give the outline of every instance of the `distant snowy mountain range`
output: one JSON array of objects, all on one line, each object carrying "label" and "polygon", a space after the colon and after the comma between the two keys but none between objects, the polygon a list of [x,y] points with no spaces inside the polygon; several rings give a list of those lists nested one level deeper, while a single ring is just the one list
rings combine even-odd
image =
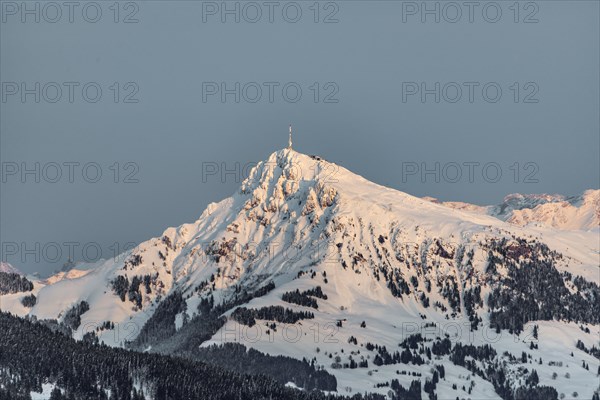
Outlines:
[{"label": "distant snowy mountain range", "polygon": [[424,197],[426,200],[452,208],[460,210],[493,216],[513,224],[524,226],[528,224],[537,223],[541,225],[558,229],[577,230],[591,230],[600,228],[600,190],[588,190],[580,195],[568,197],[562,195],[536,194],[511,194],[506,196],[501,204],[492,206],[480,206],[462,202],[441,202],[437,199],[430,197]]},{"label": "distant snowy mountain range", "polygon": [[[197,221],[169,229],[116,259],[107,260],[89,270],[72,269],[45,280],[33,281],[33,291],[6,293],[0,297],[1,310],[68,327],[77,340],[90,332],[109,345],[202,359],[209,346],[235,342],[271,355],[305,359],[335,377],[337,391],[342,394],[372,392],[387,395],[393,379],[406,388],[417,379],[424,398],[434,391],[440,399],[553,398],[553,393],[590,399],[597,388],[600,323],[598,189],[574,198],[543,195],[509,195],[501,205],[487,207],[422,199],[376,184],[320,158],[284,148],[258,164],[233,196],[208,206]],[[289,384],[302,387],[307,383],[293,381]],[[34,304],[24,296],[35,295]]]}]

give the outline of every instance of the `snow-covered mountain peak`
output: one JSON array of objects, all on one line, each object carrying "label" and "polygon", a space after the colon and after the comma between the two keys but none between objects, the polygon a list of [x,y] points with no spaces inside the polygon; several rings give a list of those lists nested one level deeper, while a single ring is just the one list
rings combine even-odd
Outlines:
[{"label": "snow-covered mountain peak", "polygon": [[[305,215],[311,211],[316,202],[323,208],[334,204],[352,206],[363,205],[367,208],[379,207],[390,211],[396,206],[407,207],[415,211],[431,209],[446,215],[445,207],[438,206],[400,191],[376,184],[334,163],[314,155],[308,155],[289,149],[282,149],[271,154],[266,161],[259,162],[251,171],[247,179],[242,183],[239,193],[245,200],[247,209],[263,204],[266,210],[301,211]],[[292,199],[301,202],[293,205]],[[308,200],[308,205],[302,203]],[[249,194],[251,199],[246,199]]]},{"label": "snow-covered mountain peak", "polygon": [[23,275],[23,273],[19,270],[10,264],[5,262],[0,262],[0,272],[17,274],[19,275]]},{"label": "snow-covered mountain peak", "polygon": [[306,155],[290,149],[283,149],[273,153],[264,161],[259,162],[250,172],[249,177],[241,184],[240,194],[252,194],[260,200],[269,200],[272,205],[281,205],[281,201],[284,201],[295,195],[308,194],[310,188],[320,190],[329,183],[335,182],[338,173],[351,174],[350,172],[341,168],[335,164],[326,161],[319,157]]},{"label": "snow-covered mountain peak", "polygon": [[[335,375],[340,386],[362,391],[374,389],[387,394],[387,387],[375,385],[397,376],[401,357],[388,355],[382,349],[394,349],[405,335],[404,326],[442,327],[451,324],[465,324],[472,331],[480,328],[521,332],[544,311],[548,334],[562,330],[563,320],[582,321],[597,331],[597,313],[589,312],[597,293],[597,233],[580,231],[574,232],[510,223],[490,213],[488,206],[480,213],[465,204],[448,207],[373,183],[332,162],[283,148],[257,164],[232,196],[208,206],[195,222],[171,228],[113,260],[107,260],[84,274],[34,284],[37,303],[30,308],[22,304],[23,292],[2,296],[2,308],[18,314],[63,322],[83,301],[89,305],[74,336],[81,339],[85,326],[96,326],[102,341],[118,346],[134,339],[136,348],[166,351],[228,341],[228,333],[239,331],[239,324],[256,324],[265,329],[260,339],[245,344],[272,355],[285,355],[300,359],[311,354],[317,363]],[[559,207],[571,200],[550,196],[511,195],[505,200],[515,209],[524,204]],[[490,382],[478,378],[474,398],[488,398],[494,390]],[[305,330],[297,342],[281,341],[281,335],[289,327]],[[335,343],[317,335],[318,349],[310,325],[335,332]],[[528,350],[529,344],[515,346],[510,339],[496,345],[499,356],[506,350]],[[585,194],[576,204],[594,204],[598,191]],[[430,374],[431,366],[412,364],[413,372]],[[560,361],[570,360],[571,348],[563,345]],[[138,329],[124,337],[117,332],[129,325]],[[548,281],[557,295],[547,296]],[[589,348],[592,340],[580,333]],[[516,368],[509,379],[519,380]],[[542,358],[559,357],[548,351]],[[444,333],[436,333],[426,340],[430,341]],[[592,373],[580,373],[582,381]],[[354,358],[364,364],[357,369]],[[573,324],[570,333],[581,329]],[[453,342],[467,339],[452,337]],[[451,379],[462,384],[459,376]],[[486,344],[484,336],[477,343]]]},{"label": "snow-covered mountain peak", "polygon": [[557,194],[527,194],[513,193],[504,197],[502,204],[499,205],[496,211],[496,215],[505,215],[515,210],[527,209],[534,208],[539,205],[548,203],[552,203],[564,201],[565,196]]}]

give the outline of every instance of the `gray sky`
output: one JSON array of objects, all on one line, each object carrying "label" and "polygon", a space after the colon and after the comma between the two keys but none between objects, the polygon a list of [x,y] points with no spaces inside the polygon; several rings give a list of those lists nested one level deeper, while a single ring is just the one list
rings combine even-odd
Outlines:
[{"label": "gray sky", "polygon": [[[241,183],[235,175],[202,177],[207,164],[241,169],[287,144],[287,124],[294,124],[296,150],[318,154],[376,182],[416,195],[494,205],[510,192],[575,194],[600,185],[599,69],[599,1],[550,1],[520,2],[516,9],[513,1],[479,2],[471,10],[461,2],[426,2],[429,11],[439,8],[439,22],[417,2],[381,1],[297,2],[226,2],[230,14],[222,14],[223,2],[160,1],[119,3],[118,14],[113,2],[77,2],[72,10],[60,3],[26,1],[29,13],[19,3],[2,1],[0,33],[2,97],[0,116],[2,179],[0,196],[2,259],[28,272],[47,273],[62,266],[71,245],[76,259],[95,260],[98,248],[106,258],[128,245],[159,235],[166,227],[196,220],[207,204],[231,195]],[[21,175],[23,169],[39,170],[39,183],[35,173]],[[421,169],[437,170],[439,174],[420,175]],[[103,95],[94,103],[98,87]],[[93,184],[98,169],[103,175]],[[294,102],[299,87],[303,95]]]}]

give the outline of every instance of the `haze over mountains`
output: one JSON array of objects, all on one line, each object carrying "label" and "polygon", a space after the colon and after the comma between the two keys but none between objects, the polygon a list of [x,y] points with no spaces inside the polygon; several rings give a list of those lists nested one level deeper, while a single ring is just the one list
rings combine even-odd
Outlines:
[{"label": "haze over mountains", "polygon": [[[559,394],[591,399],[598,387],[600,312],[598,217],[599,190],[590,190],[578,197],[510,195],[499,206],[481,207],[463,203],[437,203],[378,185],[323,159],[284,148],[257,165],[234,195],[207,207],[197,221],[169,229],[116,259],[107,260],[87,271],[73,269],[46,280],[34,280],[32,290],[11,289],[24,285],[8,282],[0,300],[0,308],[22,317],[32,317],[73,337],[141,351],[173,355],[215,363],[232,370],[248,364],[241,372],[266,374],[294,386],[349,395],[367,392],[400,399],[405,388],[425,398],[558,398]],[[266,354],[306,360],[310,378],[270,369],[267,365],[290,365],[290,359],[264,359],[253,353],[234,353],[227,343],[238,343]]]}]

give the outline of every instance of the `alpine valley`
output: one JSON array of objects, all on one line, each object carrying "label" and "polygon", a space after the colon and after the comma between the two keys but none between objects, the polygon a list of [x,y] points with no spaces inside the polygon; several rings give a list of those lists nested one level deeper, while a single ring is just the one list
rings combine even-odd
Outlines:
[{"label": "alpine valley", "polygon": [[118,257],[89,266],[80,265],[46,279],[22,275],[6,263],[0,271],[0,399],[318,399],[600,399],[600,190],[590,190],[577,197],[510,195],[498,206],[483,207],[418,198],[371,182],[335,164],[288,148],[274,153],[254,167],[237,192],[221,202],[210,204],[195,222],[171,228]]}]

